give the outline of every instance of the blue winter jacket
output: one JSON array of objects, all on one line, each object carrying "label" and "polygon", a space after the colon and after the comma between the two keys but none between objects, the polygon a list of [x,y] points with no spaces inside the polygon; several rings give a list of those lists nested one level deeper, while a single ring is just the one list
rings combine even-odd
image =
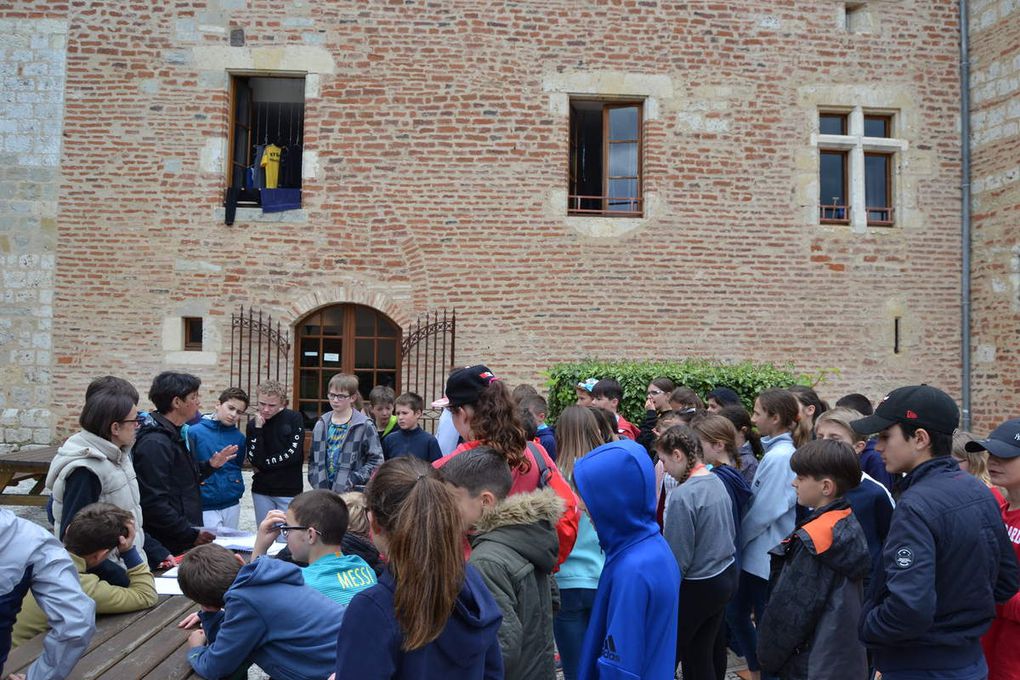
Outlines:
[{"label": "blue winter jacket", "polygon": [[188,427],[188,435],[190,450],[196,461],[200,464],[209,460],[215,453],[229,445],[234,445],[238,447],[237,457],[227,462],[208,477],[204,479],[200,487],[203,510],[220,510],[237,504],[244,492],[241,463],[245,452],[245,435],[235,426],[226,426],[210,416],[206,416],[196,424]]},{"label": "blue winter jacket", "polygon": [[220,678],[229,676],[243,664],[253,662],[274,678],[280,680],[321,680],[333,672],[336,652],[336,637],[340,627],[338,605],[326,596],[304,584],[301,569],[294,564],[271,558],[263,557],[241,568],[224,598],[225,605],[221,613],[199,613],[209,644],[189,650],[188,659],[196,673],[205,678]]},{"label": "blue winter jacket", "polygon": [[573,478],[590,514],[606,557],[582,651],[578,676],[585,680],[666,680],[674,677],[679,592],[681,576],[676,560],[656,523],[655,472],[646,450],[634,441],[623,440],[599,446],[576,463]]},{"label": "blue winter jacket", "polygon": [[861,640],[873,650],[875,665],[880,671],[913,670],[940,670],[961,668],[979,660],[983,652],[979,641],[995,616],[995,603],[1003,603],[1018,591],[1018,579],[1016,558],[994,497],[980,481],[959,469],[957,462],[947,455],[928,460],[911,471],[900,485],[903,490],[893,514],[883,553],[882,568],[877,574],[862,615],[860,629]]},{"label": "blue winter jacket", "polygon": [[422,647],[408,652],[401,649],[405,638],[395,617],[394,598],[396,585],[390,570],[384,571],[377,584],[355,595],[348,608],[338,637],[333,637],[336,653],[335,680],[503,680],[504,672],[498,637],[503,615],[476,568],[467,564],[465,580],[451,615],[439,637]]},{"label": "blue winter jacket", "polygon": [[751,488],[752,494],[746,506],[740,532],[742,570],[763,579],[768,579],[770,575],[770,562],[769,551],[793,531],[796,524],[796,491],[791,484],[795,476],[789,464],[796,447],[788,431],[774,437],[761,437],[765,453],[757,468]]}]

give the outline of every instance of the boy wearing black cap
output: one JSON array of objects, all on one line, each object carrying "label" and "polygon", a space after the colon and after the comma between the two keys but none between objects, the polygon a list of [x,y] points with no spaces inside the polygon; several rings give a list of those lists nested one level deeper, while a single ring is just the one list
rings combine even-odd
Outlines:
[{"label": "boy wearing black cap", "polygon": [[[972,452],[984,450],[988,451],[988,469],[992,483],[1006,491],[1007,495],[1005,499],[995,491],[1006,530],[1016,556],[1020,562],[1020,418],[1007,421],[995,429],[986,440],[967,442],[966,449]],[[1016,592],[1006,603],[996,607],[996,617],[982,641],[989,670],[989,680],[1007,680],[1020,677],[1020,656],[1017,652],[1020,648],[1020,592]]]},{"label": "boy wearing black cap", "polygon": [[894,511],[883,553],[882,569],[876,574],[860,623],[861,640],[873,651],[875,664],[885,680],[926,677],[936,670],[945,680],[981,680],[988,674],[979,639],[989,627],[994,604],[1005,602],[1017,592],[1017,562],[993,497],[980,481],[961,471],[950,455],[960,411],[948,394],[927,385],[900,387],[886,396],[873,415],[850,423],[861,434],[878,433],[877,449],[890,473],[907,475],[898,484],[902,494]]}]

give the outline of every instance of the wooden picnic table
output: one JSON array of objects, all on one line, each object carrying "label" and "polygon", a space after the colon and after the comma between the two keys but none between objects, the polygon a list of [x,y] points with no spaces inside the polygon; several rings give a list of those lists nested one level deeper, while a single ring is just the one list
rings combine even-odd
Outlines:
[{"label": "wooden picnic table", "polygon": [[[189,613],[197,610],[197,606],[188,598],[181,596],[162,596],[154,608],[126,614],[97,616],[96,632],[86,653],[74,668],[67,680],[178,680],[201,677],[194,673],[186,657],[188,631],[177,628],[177,623]],[[0,677],[5,678],[11,673],[25,673],[32,662],[42,651],[45,633],[37,636],[12,651]]]},{"label": "wooden picnic table", "polygon": [[[45,486],[45,481],[51,462],[59,447],[52,446],[43,448],[25,449],[12,453],[0,455],[0,504],[46,506],[49,496],[41,494]],[[28,493],[6,493],[6,487],[18,484],[27,479],[34,479],[35,483]]]}]

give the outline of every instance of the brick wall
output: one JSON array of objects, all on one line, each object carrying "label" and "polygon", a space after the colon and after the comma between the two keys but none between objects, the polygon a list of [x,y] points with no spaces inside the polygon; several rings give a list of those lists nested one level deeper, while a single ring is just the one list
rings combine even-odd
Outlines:
[{"label": "brick wall", "polygon": [[[891,387],[921,380],[959,391],[959,88],[954,1],[872,2],[857,34],[842,30],[842,3],[784,0],[773,2],[500,2],[392,3],[211,0],[173,5],[98,3],[69,8],[66,100],[53,341],[53,405],[61,433],[69,427],[88,379],[109,372],[130,377],[144,392],[153,373],[167,366],[192,370],[206,380],[206,403],[227,380],[227,319],[238,303],[252,304],[291,323],[323,302],[366,301],[405,325],[426,308],[457,308],[459,360],[484,360],[512,380],[535,380],[550,363],[587,356],[677,358],[687,356],[791,362],[800,370],[840,369],[821,390],[830,399],[854,389],[877,399]],[[229,69],[307,71],[304,209],[266,221],[244,211],[231,228],[222,223]],[[909,145],[896,167],[898,228],[861,230],[817,225],[817,108],[836,105],[894,107]],[[567,96],[572,93],[646,96],[644,133],[646,216],[638,221],[566,217]],[[179,317],[204,316],[210,349],[193,358],[174,345]],[[229,28],[245,29],[245,47],[229,47]],[[893,326],[901,318],[901,353],[893,353]]]},{"label": "brick wall", "polygon": [[60,150],[64,100],[65,60],[67,25],[63,19],[26,16],[21,20],[0,17],[0,147],[5,160],[0,166],[0,328],[0,452],[27,444],[42,444],[50,442],[52,422],[51,356],[55,258],[57,235],[57,203],[60,190]]},{"label": "brick wall", "polygon": [[986,432],[1003,420],[1020,415],[1020,232],[1017,225],[1020,221],[1020,4],[1012,0],[971,2],[972,93],[973,213],[973,398],[976,432]]}]

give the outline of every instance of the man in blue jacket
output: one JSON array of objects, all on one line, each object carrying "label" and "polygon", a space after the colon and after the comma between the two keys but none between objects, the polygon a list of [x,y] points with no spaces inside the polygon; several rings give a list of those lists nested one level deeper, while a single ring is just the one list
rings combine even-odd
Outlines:
[{"label": "man in blue jacket", "polygon": [[861,640],[873,651],[875,665],[885,680],[909,680],[932,677],[948,680],[982,680],[988,675],[980,639],[994,618],[994,604],[1006,601],[1017,589],[1018,577],[1016,559],[992,494],[982,483],[960,469],[950,455],[960,411],[948,394],[927,385],[901,387],[888,394],[873,415],[852,422],[853,429],[862,434],[878,433],[876,448],[890,473],[907,475],[897,484],[902,494],[894,511],[883,551],[882,569],[877,572],[859,623]]},{"label": "man in blue jacket", "polygon": [[605,561],[582,650],[578,676],[587,680],[637,678],[652,680],[674,677],[680,574],[677,562],[656,523],[655,472],[646,450],[630,439],[601,445],[576,463],[573,478],[586,505],[605,554]]}]

